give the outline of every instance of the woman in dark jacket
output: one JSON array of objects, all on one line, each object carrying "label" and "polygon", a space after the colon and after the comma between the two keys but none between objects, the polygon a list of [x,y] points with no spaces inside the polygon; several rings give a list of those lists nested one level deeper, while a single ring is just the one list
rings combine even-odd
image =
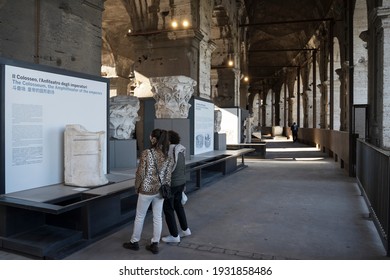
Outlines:
[{"label": "woman in dark jacket", "polygon": [[[170,234],[167,236],[162,238],[162,241],[169,243],[175,243],[180,242],[180,237],[192,235],[190,229],[188,228],[186,216],[182,203],[182,194],[185,189],[186,178],[185,169],[185,147],[180,144],[180,135],[174,131],[168,131],[170,144],[168,155],[172,159],[173,163],[171,179],[171,198],[164,200],[163,208],[166,221]],[[178,218],[181,229],[180,235],[176,224],[175,211]]]}]

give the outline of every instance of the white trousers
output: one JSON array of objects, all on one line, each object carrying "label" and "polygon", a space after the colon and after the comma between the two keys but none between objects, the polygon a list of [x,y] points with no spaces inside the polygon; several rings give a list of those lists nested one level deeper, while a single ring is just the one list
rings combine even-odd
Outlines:
[{"label": "white trousers", "polygon": [[136,215],[134,223],[133,233],[130,241],[134,243],[134,242],[138,242],[141,238],[144,223],[148,208],[152,203],[153,221],[153,236],[150,242],[159,242],[161,237],[162,227],[162,211],[164,199],[159,194],[153,195],[149,195],[139,194],[138,197],[136,211]]}]

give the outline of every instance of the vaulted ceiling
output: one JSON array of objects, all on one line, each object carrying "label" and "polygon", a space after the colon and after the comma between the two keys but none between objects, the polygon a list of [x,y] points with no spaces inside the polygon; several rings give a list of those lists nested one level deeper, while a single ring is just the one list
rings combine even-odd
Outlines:
[{"label": "vaulted ceiling", "polygon": [[241,28],[247,28],[248,44],[248,57],[247,70],[253,84],[264,79],[271,79],[278,74],[281,70],[293,65],[298,54],[308,47],[307,43],[316,32],[320,25],[327,21],[333,0],[245,0],[245,5],[248,12],[249,23],[245,24],[241,24]]},{"label": "vaulted ceiling", "polygon": [[[241,71],[250,77],[252,86],[258,83],[262,83],[265,79],[269,80],[276,76],[283,70],[291,66],[299,53],[302,53],[302,49],[308,48],[307,44],[310,39],[316,32],[321,24],[326,23],[332,11],[332,2],[339,0],[236,0],[238,5],[241,1],[245,6],[245,14],[247,17],[245,22],[241,17],[239,25],[241,34],[245,33],[247,50],[247,58],[242,60],[245,64],[241,64]],[[105,3],[105,10],[103,16],[103,28],[106,38],[110,38],[110,45],[106,45],[103,51],[110,52],[108,48],[113,47],[117,48],[117,53],[126,52],[130,47],[128,41],[124,40],[124,35],[131,26],[131,22],[129,18],[129,13],[124,7],[124,3],[130,4],[131,0],[107,0]],[[221,5],[227,1],[214,1]]]}]

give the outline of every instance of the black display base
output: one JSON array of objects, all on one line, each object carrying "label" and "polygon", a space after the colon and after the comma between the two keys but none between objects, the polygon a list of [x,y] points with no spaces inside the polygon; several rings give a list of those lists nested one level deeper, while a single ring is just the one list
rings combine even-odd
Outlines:
[{"label": "black display base", "polygon": [[13,194],[8,194],[0,198],[0,248],[41,259],[61,259],[74,252],[109,234],[119,227],[127,223],[134,217],[137,197],[132,186],[133,180],[125,176],[125,180],[92,189],[85,188],[81,191],[77,188],[62,185],[54,186],[48,186]]},{"label": "black display base", "polygon": [[49,255],[53,252],[74,243],[82,240],[82,232],[59,227],[45,225],[40,227],[21,233],[13,235],[2,240],[3,248],[14,251],[42,258],[44,258]]}]

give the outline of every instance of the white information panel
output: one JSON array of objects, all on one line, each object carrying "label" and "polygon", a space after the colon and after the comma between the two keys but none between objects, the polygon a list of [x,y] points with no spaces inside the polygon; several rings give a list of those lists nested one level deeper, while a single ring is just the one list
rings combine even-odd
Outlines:
[{"label": "white information panel", "polygon": [[[80,124],[90,132],[103,131],[107,132],[107,82],[92,79],[88,79],[19,67],[9,65],[5,65],[4,90],[5,113],[4,117],[5,145],[5,193],[14,192],[63,182],[64,174],[64,132],[66,124]],[[107,169],[107,151],[104,151],[104,173]]]},{"label": "white information panel", "polygon": [[225,133],[226,135],[226,144],[239,144],[240,142],[241,133],[240,129],[241,111],[237,108],[220,108],[218,109],[222,111],[221,129],[220,133]]},{"label": "white information panel", "polygon": [[194,155],[200,154],[205,152],[214,151],[214,104],[210,102],[206,102],[201,100],[195,99],[194,102]]}]

